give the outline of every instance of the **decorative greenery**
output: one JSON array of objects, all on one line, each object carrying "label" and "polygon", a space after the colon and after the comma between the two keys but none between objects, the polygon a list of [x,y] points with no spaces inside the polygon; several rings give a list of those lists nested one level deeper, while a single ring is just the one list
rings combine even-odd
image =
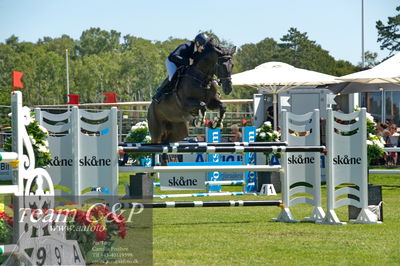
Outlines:
[{"label": "decorative greenery", "polygon": [[[37,121],[33,117],[34,113],[30,111],[29,107],[24,107],[24,112],[29,114],[30,119],[27,121],[26,129],[31,141],[35,157],[35,167],[47,167],[52,158],[51,159],[51,154],[48,148],[49,144],[47,140],[48,132],[43,126],[39,125]],[[10,137],[5,140],[4,147],[3,147],[5,151],[12,151],[12,137]]]},{"label": "decorative greenery", "polygon": [[[280,138],[280,136],[279,132],[275,131],[272,126],[271,122],[267,121],[265,122],[264,122],[262,126],[256,129],[256,141],[259,142],[278,142]],[[273,155],[277,156],[279,159],[279,154],[271,152],[266,152],[265,154],[267,159],[267,163],[269,163],[270,156]]]},{"label": "decorative greenery", "polygon": [[[150,133],[148,127],[148,123],[145,121],[141,121],[143,122],[139,122],[133,126],[132,127],[130,132],[126,139],[126,142],[135,143],[150,143],[151,141]],[[148,154],[140,153],[128,153],[130,157],[134,160],[134,163],[139,164],[140,164],[140,159],[148,156]]]},{"label": "decorative greenery", "polygon": [[4,204],[0,203],[0,243],[5,244],[12,243],[12,236],[13,232],[12,229],[13,221],[9,214],[6,213],[4,209]]},{"label": "decorative greenery", "polygon": [[[122,214],[115,214],[108,209],[109,208],[102,204],[90,205],[92,206],[87,205],[81,208],[75,205],[68,205],[55,209],[54,214],[56,215],[61,214],[66,216],[66,227],[65,227],[67,239],[72,239],[77,241],[84,256],[87,256],[97,242],[103,242],[105,247],[104,254],[109,252],[116,237],[123,238],[127,235],[126,220]],[[4,211],[4,205],[0,203],[0,243],[11,243],[12,239],[13,214],[10,208],[8,213]],[[48,210],[43,210],[43,213],[49,213]]]},{"label": "decorative greenery", "polygon": [[[66,233],[67,239],[76,239],[79,245],[82,253],[86,256],[93,248],[96,242],[104,242],[107,249],[105,253],[110,251],[110,249],[116,237],[125,238],[126,234],[127,234],[126,221],[122,214],[115,214],[109,210],[106,206],[97,204],[95,207],[91,206],[86,206],[79,208],[75,205],[70,205],[58,210],[58,213],[63,214],[67,216],[67,229]],[[82,230],[83,227],[86,230]]]},{"label": "decorative greenery", "polygon": [[370,165],[373,160],[374,160],[382,157],[384,153],[384,149],[385,142],[381,136],[379,136],[375,135],[376,129],[376,122],[375,122],[373,117],[371,114],[367,113],[367,145],[368,161]]}]

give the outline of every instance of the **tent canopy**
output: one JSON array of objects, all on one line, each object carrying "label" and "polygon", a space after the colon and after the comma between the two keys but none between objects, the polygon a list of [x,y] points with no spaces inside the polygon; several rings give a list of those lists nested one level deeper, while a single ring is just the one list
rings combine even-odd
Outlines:
[{"label": "tent canopy", "polygon": [[280,62],[269,62],[262,64],[251,70],[232,75],[232,85],[245,85],[249,86],[272,93],[278,93],[300,86],[311,86],[322,85],[330,83],[336,83],[340,82],[333,76],[317,72],[294,67],[288,64]]},{"label": "tent canopy", "polygon": [[386,60],[374,67],[370,69],[343,76],[338,78],[338,80],[353,82],[367,83],[371,84],[388,83],[400,83],[400,53],[399,53]]},{"label": "tent canopy", "polygon": [[[277,94],[301,86],[314,86],[340,82],[333,76],[317,72],[294,67],[288,64],[280,62],[269,62],[262,64],[253,69],[232,75],[232,85],[252,86],[260,91],[265,91],[273,94],[274,121],[277,121]],[[278,124],[274,122],[274,129],[276,130]]]}]

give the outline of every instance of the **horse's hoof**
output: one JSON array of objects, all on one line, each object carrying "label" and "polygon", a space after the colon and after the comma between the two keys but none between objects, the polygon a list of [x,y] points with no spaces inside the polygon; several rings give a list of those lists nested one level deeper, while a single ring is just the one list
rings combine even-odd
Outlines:
[{"label": "horse's hoof", "polygon": [[205,124],[205,119],[200,119],[196,118],[192,120],[192,125],[195,127],[199,128],[204,126]]}]

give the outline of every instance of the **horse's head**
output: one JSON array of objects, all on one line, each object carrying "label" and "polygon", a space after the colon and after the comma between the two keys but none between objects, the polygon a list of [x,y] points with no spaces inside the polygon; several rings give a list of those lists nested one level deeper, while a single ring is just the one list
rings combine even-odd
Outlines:
[{"label": "horse's head", "polygon": [[218,54],[218,59],[217,63],[216,74],[219,80],[220,85],[222,85],[222,88],[225,94],[229,94],[232,90],[231,74],[234,65],[232,61],[233,54],[234,54],[236,50],[236,46],[231,49],[220,49],[216,48],[216,50]]},{"label": "horse's head", "polygon": [[193,66],[205,74],[211,76],[216,75],[219,81],[218,82],[222,87],[225,94],[229,94],[232,90],[231,75],[233,67],[232,57],[236,50],[236,46],[231,49],[228,49],[216,44],[211,39],[205,46],[203,52],[199,53],[195,59],[195,62]]}]

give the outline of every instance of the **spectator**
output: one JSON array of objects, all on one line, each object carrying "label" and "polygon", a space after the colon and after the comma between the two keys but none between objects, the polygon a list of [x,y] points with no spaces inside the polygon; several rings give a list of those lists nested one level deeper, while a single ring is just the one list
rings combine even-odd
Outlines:
[{"label": "spectator", "polygon": [[238,142],[242,140],[242,133],[241,133],[238,125],[237,124],[233,124],[231,127],[231,131],[233,135],[233,137],[230,137],[229,140],[231,142]]},{"label": "spectator", "polygon": [[266,121],[267,121],[271,122],[272,128],[274,125],[274,115],[273,117],[274,112],[273,110],[273,106],[269,106],[267,109],[266,116]]},{"label": "spectator", "polygon": [[[386,143],[385,147],[397,147],[398,144],[399,134],[397,131],[397,125],[393,123],[392,123],[388,129],[389,130],[384,131],[384,139]],[[398,153],[396,152],[387,152],[386,155],[386,165],[391,166],[396,166],[397,164],[398,157]]]}]

